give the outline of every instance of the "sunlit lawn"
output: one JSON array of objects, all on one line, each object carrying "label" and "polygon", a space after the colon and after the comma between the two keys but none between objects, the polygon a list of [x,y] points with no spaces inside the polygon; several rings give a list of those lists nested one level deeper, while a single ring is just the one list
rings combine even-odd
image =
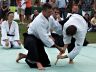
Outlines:
[{"label": "sunlit lawn", "polygon": [[96,43],[96,32],[88,32],[87,35],[87,40],[91,43]]}]

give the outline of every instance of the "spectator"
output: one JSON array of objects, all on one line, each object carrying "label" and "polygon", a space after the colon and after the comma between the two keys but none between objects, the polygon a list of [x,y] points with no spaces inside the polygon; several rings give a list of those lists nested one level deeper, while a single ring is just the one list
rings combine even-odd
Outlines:
[{"label": "spectator", "polygon": [[26,23],[30,23],[31,21],[32,8],[32,0],[26,0],[26,3],[25,14]]},{"label": "spectator", "polygon": [[91,18],[93,17],[95,12],[96,12],[96,1],[94,1],[92,9],[92,13]]},{"label": "spectator", "polygon": [[20,24],[24,24],[24,18],[25,12],[26,4],[25,0],[16,0],[17,6],[17,11],[19,15],[20,20]]},{"label": "spectator", "polygon": [[1,0],[1,14],[2,12],[1,18],[4,20],[6,20],[6,14],[9,12],[10,0]]},{"label": "spectator", "polygon": [[40,4],[40,1],[35,1],[33,6],[32,7],[32,15],[34,12],[34,10],[38,10],[39,14],[42,10],[42,8]]},{"label": "spectator", "polygon": [[94,16],[91,20],[92,27],[92,31],[95,30],[96,30],[96,13],[95,11]]},{"label": "spectator", "polygon": [[89,23],[88,24],[89,30],[91,26],[90,19],[91,18],[89,14],[87,12],[84,16],[84,19],[87,20],[85,21]]},{"label": "spectator", "polygon": [[14,15],[14,13],[12,12],[8,12],[7,16],[7,20],[2,22],[1,29],[1,35],[2,35],[1,39],[1,43],[3,47],[4,48],[8,49],[9,48],[20,48],[21,43],[19,37],[19,28],[17,22],[13,21]]},{"label": "spectator", "polygon": [[67,13],[66,9],[68,4],[68,0],[56,0],[56,4],[57,6],[60,10],[60,18],[61,16],[64,20],[66,17]]},{"label": "spectator", "polygon": [[95,0],[82,0],[82,6],[81,4],[82,8],[82,14],[83,16],[87,13],[91,16],[92,5],[94,1]]},{"label": "spectator", "polygon": [[50,0],[50,2],[49,2],[52,6],[53,8],[56,7],[56,0]]},{"label": "spectator", "polygon": [[73,4],[71,9],[71,13],[68,13],[67,16],[68,17],[73,14],[79,14],[79,8],[77,4]]},{"label": "spectator", "polygon": [[38,10],[34,10],[34,15],[33,13],[32,22],[39,13]]},{"label": "spectator", "polygon": [[[32,15],[31,22],[36,18],[36,15],[37,17],[39,13],[38,10],[34,10],[34,14]],[[28,28],[30,23],[27,25]]]}]

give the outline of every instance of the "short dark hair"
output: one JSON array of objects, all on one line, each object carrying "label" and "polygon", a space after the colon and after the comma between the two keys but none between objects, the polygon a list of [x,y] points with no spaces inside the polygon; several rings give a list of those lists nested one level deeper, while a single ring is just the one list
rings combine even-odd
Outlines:
[{"label": "short dark hair", "polygon": [[77,6],[79,5],[77,4],[72,4],[72,7]]},{"label": "short dark hair", "polygon": [[60,11],[61,10],[57,7],[54,7],[51,9],[55,10],[55,9]]},{"label": "short dark hair", "polygon": [[6,15],[6,20],[8,20],[9,13],[10,15],[11,13],[14,14],[14,12],[9,11]]},{"label": "short dark hair", "polygon": [[66,31],[66,35],[70,36],[74,36],[72,35],[76,34],[77,30],[76,26],[72,25],[71,25],[67,27]]},{"label": "short dark hair", "polygon": [[10,12],[10,10],[7,14],[8,17],[10,13],[11,15],[11,13],[14,14],[14,12]]},{"label": "short dark hair", "polygon": [[53,7],[52,10],[58,10],[60,13],[60,9],[57,7]]},{"label": "short dark hair", "polygon": [[52,9],[52,6],[48,3],[46,3],[42,5],[42,10]]}]

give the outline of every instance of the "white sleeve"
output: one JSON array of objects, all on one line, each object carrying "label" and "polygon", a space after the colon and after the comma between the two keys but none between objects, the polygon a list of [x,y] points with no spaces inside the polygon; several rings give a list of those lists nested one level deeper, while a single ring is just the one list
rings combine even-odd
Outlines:
[{"label": "white sleeve", "polygon": [[59,30],[57,31],[62,30],[62,27],[58,21],[56,21],[54,22],[55,28],[55,30]]},{"label": "white sleeve", "polygon": [[[68,54],[68,56],[70,59],[74,59],[80,52],[80,51],[83,46],[84,41],[86,33],[82,32],[78,34],[76,38],[75,45],[74,49]],[[80,37],[80,35],[81,35],[81,36]]]},{"label": "white sleeve", "polygon": [[50,19],[50,28],[56,32],[57,33],[58,32],[62,32],[62,27],[58,21]]},{"label": "white sleeve", "polygon": [[[37,30],[39,37],[41,40],[46,46],[50,47],[54,45],[54,41],[50,38],[48,32],[47,31],[49,30],[45,29],[44,25],[40,24],[42,25],[38,26]],[[41,31],[41,32],[40,33],[40,31]]]},{"label": "white sleeve", "polygon": [[20,40],[19,37],[20,36],[19,33],[19,27],[17,23],[15,22],[16,23],[15,26],[15,33],[14,40]]},{"label": "white sleeve", "polygon": [[1,30],[2,40],[8,39],[7,34],[7,30],[5,24],[5,22],[2,22],[1,26]]}]

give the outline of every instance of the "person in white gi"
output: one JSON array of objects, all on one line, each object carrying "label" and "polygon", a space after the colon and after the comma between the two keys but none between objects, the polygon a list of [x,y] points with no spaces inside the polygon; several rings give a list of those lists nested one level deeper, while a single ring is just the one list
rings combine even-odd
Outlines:
[{"label": "person in white gi", "polygon": [[14,15],[14,13],[12,12],[8,12],[7,16],[7,20],[2,22],[1,29],[1,36],[2,34],[1,40],[1,44],[3,47],[4,48],[12,48],[10,47],[15,48],[20,48],[21,43],[19,37],[19,28],[17,22],[13,21]]},{"label": "person in white gi", "polygon": [[72,15],[69,19],[64,25],[63,30],[63,34],[64,48],[64,52],[65,50],[68,46],[68,44],[72,43],[71,42],[71,38],[74,37],[76,39],[75,44],[75,46],[73,50],[69,53],[67,54],[69,55],[63,55],[65,56],[59,55],[56,57],[59,59],[70,58],[72,60],[78,55],[83,45],[84,41],[88,28],[88,24],[87,23],[81,15],[77,14],[72,14]]},{"label": "person in white gi", "polygon": [[[50,32],[50,29],[51,29],[51,34],[53,38],[55,38],[55,41],[57,43],[57,45],[62,46],[63,47],[64,46],[64,43],[63,43],[63,38],[62,38],[62,44],[60,40],[59,41],[57,40],[58,38],[57,37],[59,37],[60,38],[61,36],[60,35],[62,35],[62,26],[59,24],[58,20],[61,20],[61,17],[59,16],[58,18],[57,15],[60,13],[59,9],[57,7],[53,8],[52,15],[49,17],[49,28],[51,28],[49,29]],[[23,58],[26,58],[26,53],[24,53],[25,51],[24,52],[21,52],[18,54],[18,57],[17,57],[16,61],[18,64],[19,60],[23,59]],[[55,37],[53,37],[54,35]],[[42,30],[40,29],[40,30]],[[58,41],[58,43],[57,42]],[[60,43],[58,44],[58,43]],[[60,19],[59,18],[60,18]],[[58,20],[57,19],[58,19]],[[30,24],[29,24],[30,25]]]},{"label": "person in white gi", "polygon": [[46,53],[44,49],[44,46],[51,47],[55,47],[61,52],[62,52],[62,48],[56,45],[53,38],[52,37],[50,31],[49,22],[49,18],[52,12],[52,6],[50,4],[46,3],[42,6],[43,9],[41,13],[31,22],[33,23],[30,23],[27,34],[24,34],[24,46],[28,51],[28,53],[25,62],[26,60],[26,62],[31,68],[35,67],[39,69],[40,70],[44,69],[44,67],[46,67],[50,66],[50,62]]}]

